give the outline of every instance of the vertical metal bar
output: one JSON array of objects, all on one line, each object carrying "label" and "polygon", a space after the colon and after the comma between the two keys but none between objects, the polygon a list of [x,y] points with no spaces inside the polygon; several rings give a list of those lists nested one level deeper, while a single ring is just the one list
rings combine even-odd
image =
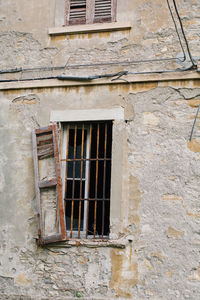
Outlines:
[{"label": "vertical metal bar", "polygon": [[67,181],[68,167],[68,160],[67,162],[69,151],[69,123],[67,126],[67,136],[66,151],[66,166],[65,181],[65,195],[67,191]]},{"label": "vertical metal bar", "polygon": [[107,148],[107,123],[105,123],[105,135],[104,139],[105,137],[104,144],[104,163],[103,180],[103,200],[102,207],[103,205],[102,210],[102,238],[104,234],[104,226],[105,210],[105,191],[106,175],[106,164]]},{"label": "vertical metal bar", "polygon": [[62,127],[60,122],[56,123],[58,124],[58,130],[59,140],[60,154],[60,160],[62,157],[62,151],[63,137],[63,132]]},{"label": "vertical metal bar", "polygon": [[[67,148],[63,150],[66,151],[65,155],[65,159],[66,159],[64,167],[65,169],[65,174],[63,194],[63,197],[64,199],[67,192],[67,185],[68,169],[68,161],[67,161],[69,154],[69,129],[70,125],[68,123],[67,126],[67,132],[65,137],[65,133],[64,131],[64,136],[66,139],[66,143],[65,145],[63,141],[63,147],[65,147]],[[65,215],[66,213],[66,200],[65,202]]]},{"label": "vertical metal bar", "polygon": [[[58,137],[58,145],[60,145],[59,160],[61,159],[62,143],[62,136],[61,123],[57,123],[57,127],[58,135],[59,139]],[[57,232],[59,229],[59,212],[60,212],[57,206],[57,212],[56,227]],[[62,173],[61,175],[61,183],[62,181]],[[63,205],[63,209],[65,212],[64,207],[64,202]],[[62,196],[63,194],[63,187],[62,189]],[[62,172],[62,167],[61,169],[61,174]],[[66,227],[65,225],[65,229],[66,231]],[[62,199],[63,201],[63,196]]]},{"label": "vertical metal bar", "polygon": [[96,198],[97,200],[98,184],[98,166],[99,160],[98,162],[99,154],[99,124],[98,122],[97,129],[97,145],[96,160],[97,158],[96,163],[96,172],[95,181],[96,179],[95,184],[95,199],[94,216],[94,237],[95,239],[96,231],[96,222],[97,206],[97,202]]},{"label": "vertical metal bar", "polygon": [[80,197],[79,204],[79,216],[78,231],[78,238],[80,238],[80,232],[81,216],[81,207],[82,191],[82,181],[83,165],[83,158],[84,142],[84,122],[82,125],[82,134],[81,149],[81,167],[80,182],[80,195],[79,199]]},{"label": "vertical metal bar", "polygon": [[73,225],[73,221],[74,205],[74,199],[73,201],[74,197],[75,183],[75,168],[76,164],[75,166],[76,151],[76,147],[77,133],[77,124],[75,125],[74,140],[74,155],[73,160],[74,158],[73,163],[73,177],[72,192],[72,199],[71,214],[71,228],[70,237],[72,238]]},{"label": "vertical metal bar", "polygon": [[[88,169],[88,184],[87,191],[88,197],[86,198],[89,198],[90,188],[90,176],[91,162],[90,160],[91,156],[91,150],[92,134],[92,124],[90,124],[89,140],[89,154]],[[89,210],[89,201],[85,202],[87,203],[87,207],[86,220],[86,239],[88,236],[88,226]],[[84,212],[85,214],[85,211]]]}]

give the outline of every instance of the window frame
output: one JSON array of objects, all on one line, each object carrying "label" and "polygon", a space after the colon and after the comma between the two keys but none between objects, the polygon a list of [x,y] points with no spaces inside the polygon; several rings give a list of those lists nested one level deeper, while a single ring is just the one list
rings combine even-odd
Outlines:
[{"label": "window frame", "polygon": [[[54,26],[58,28],[68,27],[75,27],[75,25],[68,25],[66,21],[66,17],[67,13],[66,0],[56,0],[55,9],[55,17]],[[117,12],[117,0],[112,0],[114,4],[113,5],[112,14],[112,18],[111,22],[105,22],[105,24],[115,24],[116,20]],[[121,24],[121,23],[116,27],[118,28],[113,27],[113,30],[119,30],[119,29],[124,27],[125,26],[125,28],[129,28],[131,27],[130,24]],[[89,22],[87,23],[79,25],[83,27],[85,26],[94,24],[98,25],[98,24],[102,26],[103,23],[98,23]],[[51,30],[50,28],[50,34],[53,29]]]},{"label": "window frame", "polygon": [[[113,107],[115,108],[101,109],[75,110],[51,111],[50,122],[60,122],[58,123],[67,122],[79,122],[90,121],[88,122],[97,121],[104,121],[108,120],[113,122],[112,129],[112,145],[111,162],[112,166],[111,171],[111,183],[110,206],[110,230],[109,239],[114,239],[114,240],[118,238],[120,229],[122,225],[122,200],[124,191],[123,190],[123,163],[123,155],[124,149],[123,145],[125,136],[124,135],[124,109],[121,107]],[[67,240],[76,240],[76,238],[71,238],[67,237]]]}]

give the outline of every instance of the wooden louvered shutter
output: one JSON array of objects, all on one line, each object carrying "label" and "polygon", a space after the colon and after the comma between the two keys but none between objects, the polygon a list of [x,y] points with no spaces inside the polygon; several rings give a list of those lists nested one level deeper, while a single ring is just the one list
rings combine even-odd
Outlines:
[{"label": "wooden louvered shutter", "polygon": [[66,25],[85,24],[99,23],[108,22],[115,22],[116,20],[116,0],[67,0],[66,5]]},{"label": "wooden louvered shutter", "polygon": [[95,0],[94,18],[94,23],[96,23],[111,22],[112,20],[113,0]]},{"label": "wooden louvered shutter", "polygon": [[54,124],[47,127],[37,129],[32,133],[33,145],[34,164],[35,176],[35,184],[37,207],[39,244],[41,245],[66,240],[66,232],[63,201],[62,196],[62,185],[60,171],[59,151],[58,142],[58,134],[57,125]]},{"label": "wooden louvered shutter", "polygon": [[69,0],[71,1],[67,1],[66,14],[67,24],[70,25],[81,24],[85,24],[86,22],[86,1],[88,0]]}]

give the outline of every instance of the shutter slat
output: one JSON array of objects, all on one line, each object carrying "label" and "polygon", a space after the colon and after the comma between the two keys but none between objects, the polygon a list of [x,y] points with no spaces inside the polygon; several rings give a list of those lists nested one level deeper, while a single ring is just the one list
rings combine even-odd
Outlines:
[{"label": "shutter slat", "polygon": [[50,179],[52,180],[39,181],[38,186],[40,187],[38,188],[43,188],[52,187],[56,185],[57,185],[57,180],[55,179]]},{"label": "shutter slat", "polygon": [[47,134],[39,136],[37,138],[37,144],[41,144],[45,143],[49,142],[48,143],[52,141],[53,137],[53,135],[51,134]]},{"label": "shutter slat", "polygon": [[48,145],[38,146],[38,157],[40,157],[40,159],[46,158],[51,156],[55,153],[54,152],[53,144],[46,144]]}]

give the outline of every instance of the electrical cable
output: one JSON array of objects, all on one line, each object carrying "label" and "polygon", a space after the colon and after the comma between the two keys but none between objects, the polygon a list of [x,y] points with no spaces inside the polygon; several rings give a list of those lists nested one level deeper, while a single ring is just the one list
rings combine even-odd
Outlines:
[{"label": "electrical cable", "polygon": [[187,71],[191,71],[191,69],[176,69],[174,70],[163,70],[153,71],[135,72],[121,71],[117,73],[109,74],[98,75],[88,76],[72,76],[62,75],[46,77],[29,78],[21,79],[8,79],[0,80],[0,83],[15,82],[34,81],[39,80],[56,79],[64,81],[64,80],[81,81],[89,81],[100,78],[110,78],[118,76],[117,77],[117,78],[111,80],[117,80],[121,78],[122,76],[127,75],[132,75],[151,74],[171,73],[181,72],[180,71],[184,72]]},{"label": "electrical cable", "polygon": [[179,13],[178,10],[176,3],[176,2],[177,1],[173,0],[173,2],[175,9],[180,25],[181,29],[186,45],[188,53],[189,56],[194,69],[197,69],[197,64],[195,63],[190,50],[188,41],[186,37],[182,21]]},{"label": "electrical cable", "polygon": [[192,128],[189,140],[190,142],[192,139],[193,134],[196,122],[200,109],[200,104],[199,104],[195,117]]},{"label": "electrical cable", "polygon": [[184,62],[186,60],[186,56],[184,48],[180,37],[176,23],[173,15],[172,10],[170,5],[169,0],[167,0],[167,4],[169,9],[172,20],[174,24],[175,29],[178,37],[179,41],[184,57],[182,62]]},{"label": "electrical cable", "polygon": [[57,79],[62,80],[67,80],[84,81],[88,81],[96,79],[104,78],[108,78],[117,77],[116,80],[125,75],[127,75],[130,73],[127,71],[121,71],[117,73],[107,74],[100,75],[86,76],[76,76],[66,75],[62,75],[56,76]]},{"label": "electrical cable", "polygon": [[[186,59],[186,55],[184,49],[178,30],[169,2],[169,0],[167,0],[168,7],[174,24],[175,28],[179,41],[183,53],[183,57],[179,58],[178,57],[166,58],[155,59],[137,60],[116,61],[110,62],[106,62],[86,64],[75,64],[66,66],[66,65],[62,66],[48,67],[42,67],[24,68],[24,69],[20,67],[21,68],[10,69],[0,70],[0,74],[11,73],[23,72],[36,71],[50,71],[66,69],[69,70],[69,69],[73,69],[85,67],[110,66],[108,65],[129,65],[143,63],[159,62],[164,61],[177,61],[184,62]],[[181,28],[182,33],[184,37],[190,59],[193,65],[186,70],[194,69],[197,69],[197,66],[194,61],[192,57],[187,39],[184,30],[181,18],[180,17],[176,4],[175,0],[173,0],[174,5],[175,9]],[[170,71],[165,70],[163,71],[147,72],[149,73],[153,73],[172,72]],[[41,78],[42,79],[50,79],[57,78],[56,76],[54,77],[45,77]],[[134,74],[148,74],[145,72],[137,72],[135,73],[131,73]],[[35,78],[36,81],[37,80],[41,79],[40,78]],[[178,71],[183,71],[185,70],[181,69]],[[34,80],[34,79],[28,79],[30,80]],[[19,81],[21,80],[17,80],[15,81]],[[27,79],[23,80],[24,81]]]},{"label": "electrical cable", "polygon": [[22,68],[10,69],[0,70],[0,74],[11,73],[21,72],[36,71],[49,71],[65,69],[74,69],[84,67],[91,67],[113,65],[127,65],[143,63],[147,63],[165,61],[173,61],[177,60],[181,62],[183,62],[184,57],[182,58],[167,58],[157,59],[137,60],[121,61],[102,63],[104,62],[99,63],[87,64],[76,64],[65,66],[67,65],[62,66],[48,67],[40,67],[26,68]]}]

